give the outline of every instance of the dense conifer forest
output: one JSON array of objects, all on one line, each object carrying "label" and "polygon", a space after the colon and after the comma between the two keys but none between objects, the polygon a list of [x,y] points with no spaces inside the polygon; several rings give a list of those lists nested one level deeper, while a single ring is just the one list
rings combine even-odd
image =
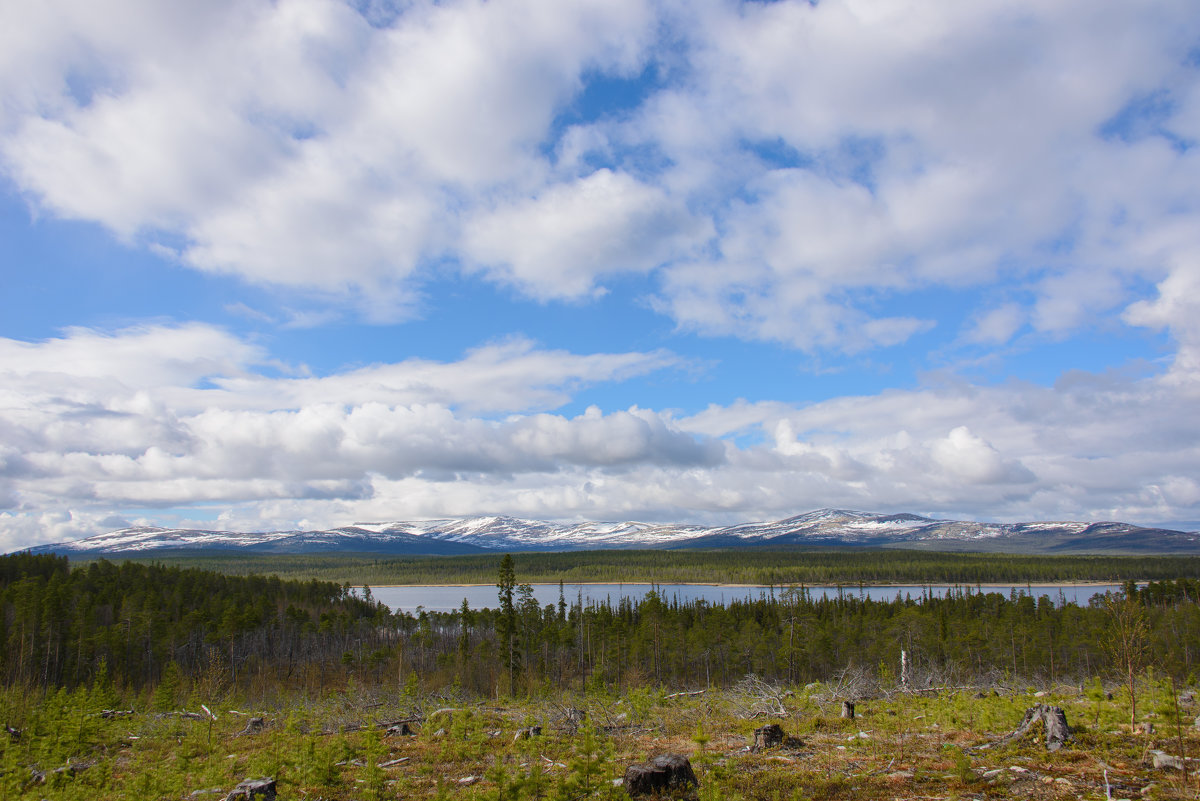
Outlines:
[{"label": "dense conifer forest", "polygon": [[[1182,680],[1194,675],[1200,658],[1200,579],[1153,580],[1141,590],[1130,580],[1124,593],[1083,606],[1058,603],[1052,598],[965,588],[942,598],[863,599],[850,589],[834,598],[811,597],[802,586],[782,586],[760,597],[720,605],[674,600],[651,590],[642,600],[584,601],[561,594],[557,603],[539,607],[521,569],[549,555],[506,556],[491,572],[499,587],[495,608],[397,614],[341,583],[229,575],[194,568],[99,561],[72,569],[64,557],[18,554],[0,558],[0,638],[0,674],[7,683],[73,687],[90,682],[102,665],[112,680],[139,691],[177,673],[190,679],[215,669],[244,689],[268,683],[311,688],[352,676],[371,683],[411,672],[427,683],[455,685],[473,693],[534,692],[545,686],[720,686],[749,674],[792,683],[823,681],[850,668],[872,674],[892,672],[903,649],[914,671],[946,677],[992,674],[1078,681],[1114,666],[1108,633],[1119,610],[1145,624],[1144,643],[1159,669]],[[896,567],[888,577],[912,576],[884,557],[865,571]],[[973,560],[942,576],[964,580],[965,568],[984,567]],[[1002,565],[977,576],[983,581],[1013,568]],[[841,569],[816,562],[813,571]]]},{"label": "dense conifer forest", "polygon": [[[767,585],[859,583],[976,584],[1090,581],[1117,583],[1129,580],[1200,578],[1200,557],[1162,556],[1061,556],[932,552],[903,550],[783,549],[753,548],[712,550],[614,550],[571,552],[514,552],[514,567],[523,582],[717,583]],[[376,585],[401,584],[493,584],[501,555],[383,557],[376,555],[314,554],[299,555],[219,554],[189,552],[160,552],[148,557],[121,557],[143,564],[170,564],[195,567],[233,575],[262,574],[290,578]]]},{"label": "dense conifer forest", "polygon": [[386,609],[352,594],[347,586],[326,582],[283,581],[276,577],[230,576],[203,570],[128,563],[118,565],[102,560],[72,570],[65,557],[18,554],[0,557],[0,637],[6,646],[0,654],[0,675],[8,683],[72,687],[91,682],[101,667],[115,682],[136,689],[157,684],[164,676],[179,673],[192,677],[218,664],[235,682],[243,676],[281,672],[284,677],[301,665],[336,662],[368,633],[384,643],[391,631]]}]

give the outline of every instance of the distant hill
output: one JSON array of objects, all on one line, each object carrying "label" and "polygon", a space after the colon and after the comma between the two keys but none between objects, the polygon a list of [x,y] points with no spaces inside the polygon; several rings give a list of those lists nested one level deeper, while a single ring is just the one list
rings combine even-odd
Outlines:
[{"label": "distant hill", "polygon": [[557,551],[605,549],[641,549],[793,547],[909,548],[925,550],[1055,554],[1059,553],[1200,554],[1200,533],[1141,527],[1118,522],[1040,522],[1003,524],[931,519],[911,514],[881,514],[849,510],[821,509],[778,521],[712,527],[684,524],[613,523],[605,522],[559,523],[494,516],[403,522],[361,523],[325,531],[236,532],[148,527],[122,529],[72,542],[36,547],[31,551],[87,555],[127,555],[159,552],[350,553],[374,553],[390,555],[444,555],[526,550]]}]

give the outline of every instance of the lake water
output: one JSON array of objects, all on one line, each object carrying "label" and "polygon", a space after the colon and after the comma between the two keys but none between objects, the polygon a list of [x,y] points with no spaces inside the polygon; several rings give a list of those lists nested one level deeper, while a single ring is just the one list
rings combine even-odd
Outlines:
[{"label": "lake water", "polygon": [[[983,586],[951,585],[854,585],[813,585],[805,587],[812,597],[836,597],[840,594],[877,600],[893,600],[899,595],[918,599],[925,595],[943,596],[949,591],[961,589],[971,592],[996,592],[1008,595],[1013,591],[1035,597],[1048,595],[1057,603],[1061,599],[1084,606],[1094,594],[1121,589],[1120,585],[1071,584]],[[585,601],[609,601],[615,604],[622,598],[641,599],[653,588],[667,601],[678,598],[681,603],[701,599],[711,604],[726,604],[733,601],[758,598],[771,593],[772,587],[752,586],[632,583],[628,584],[564,584],[564,594],[568,604],[576,603],[581,591]],[[499,607],[496,585],[409,585],[372,587],[372,595],[395,611],[415,612],[419,607],[429,611],[451,611],[460,609],[464,597],[472,609]],[[559,598],[559,584],[531,584],[539,605],[556,604]],[[777,597],[781,590],[776,586],[774,590]]]}]

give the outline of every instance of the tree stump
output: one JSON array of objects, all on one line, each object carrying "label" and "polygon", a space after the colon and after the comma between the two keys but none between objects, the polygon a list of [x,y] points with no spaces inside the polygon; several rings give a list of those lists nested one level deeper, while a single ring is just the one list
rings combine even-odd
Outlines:
[{"label": "tree stump", "polygon": [[262,779],[246,779],[239,783],[226,797],[226,801],[250,801],[257,798],[261,801],[276,801],[276,783],[274,779],[266,778]]},{"label": "tree stump", "polygon": [[785,732],[779,724],[770,724],[754,730],[754,743],[751,750],[757,751],[777,746],[782,745],[786,736]]},{"label": "tree stump", "polygon": [[262,731],[266,725],[264,717],[251,717],[243,730],[239,732],[237,736],[244,736],[256,734]]},{"label": "tree stump", "polygon": [[842,701],[841,718],[854,719],[855,717],[855,703],[851,701]]},{"label": "tree stump", "polygon": [[654,794],[678,788],[699,786],[698,780],[689,761],[685,756],[677,754],[669,754],[655,757],[643,765],[631,765],[626,770],[623,783],[627,793],[632,797]]},{"label": "tree stump", "polygon": [[1042,722],[1045,729],[1045,744],[1048,751],[1057,751],[1074,737],[1061,707],[1039,704],[1028,709],[1018,727],[1011,733],[995,741],[979,746],[975,750],[980,750],[1011,742],[1027,735],[1038,721]]},{"label": "tree stump", "polygon": [[525,728],[519,729],[515,734],[513,742],[515,743],[521,740],[541,736],[542,732],[542,726],[532,726]]}]

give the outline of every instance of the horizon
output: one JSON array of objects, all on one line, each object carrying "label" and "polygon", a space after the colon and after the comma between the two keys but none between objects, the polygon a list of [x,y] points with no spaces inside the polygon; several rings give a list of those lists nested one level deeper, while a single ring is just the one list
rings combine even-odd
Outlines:
[{"label": "horizon", "polygon": [[[86,540],[129,531],[148,529],[170,532],[179,530],[240,535],[290,533],[317,533],[373,526],[389,526],[415,523],[458,522],[479,519],[508,520],[524,523],[547,524],[566,527],[584,525],[629,525],[695,527],[707,531],[716,531],[744,526],[771,525],[824,512],[866,516],[911,516],[937,523],[954,522],[1001,526],[1009,525],[1106,524],[1114,523],[1188,534],[1193,533],[1200,534],[1200,529],[1172,529],[1168,527],[1149,525],[1144,526],[1126,521],[1033,520],[1013,521],[988,521],[969,519],[930,518],[909,513],[872,513],[859,510],[820,508],[774,520],[749,520],[717,526],[708,526],[683,521],[652,523],[635,520],[563,520],[518,518],[506,515],[477,515],[441,518],[412,519],[353,523],[321,529],[252,530],[206,529],[180,529],[147,524],[93,534],[81,539],[42,544],[48,547],[78,543]],[[431,531],[419,531],[409,532],[417,536],[424,536]]]},{"label": "horizon", "polygon": [[101,13],[70,0],[0,11],[0,476],[0,552],[145,525],[230,531],[325,530],[363,519],[413,520],[502,515],[526,519],[723,525],[790,518],[796,509],[843,508],[973,521],[1111,521],[1190,532],[1200,525],[1200,16],[1188,0],[936,3],[913,7],[842,0],[587,0],[573,5],[541,0],[109,2]]}]

